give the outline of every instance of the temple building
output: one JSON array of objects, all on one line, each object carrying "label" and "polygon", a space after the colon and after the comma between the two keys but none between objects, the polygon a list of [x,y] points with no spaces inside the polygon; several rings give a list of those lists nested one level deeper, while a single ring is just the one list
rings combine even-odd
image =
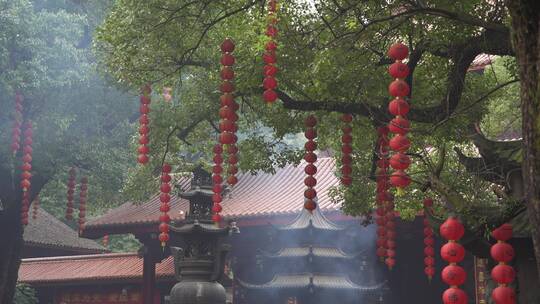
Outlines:
[{"label": "temple building", "polygon": [[[245,173],[238,174],[239,182],[223,199],[224,224],[235,223],[241,232],[228,238],[231,248],[228,255],[221,283],[227,288],[228,302],[236,304],[259,304],[266,300],[271,304],[335,303],[336,294],[343,303],[430,304],[440,302],[440,296],[446,287],[437,275],[430,283],[423,273],[423,225],[421,217],[411,221],[396,220],[397,263],[391,272],[375,256],[376,227],[372,224],[363,225],[366,219],[344,215],[339,202],[333,201],[330,196],[331,188],[339,186],[334,159],[322,156],[317,162],[318,170],[317,175],[318,209],[312,215],[303,211],[304,172],[302,163],[297,166],[290,164],[276,170],[274,174],[260,172],[256,175]],[[88,221],[81,236],[92,239],[114,234],[133,234],[143,245],[137,253],[88,255],[68,257],[24,259],[19,272],[20,281],[36,287],[39,295],[44,295],[42,304],[59,304],[122,303],[126,304],[163,303],[175,282],[171,253],[167,248],[163,251],[157,239],[159,220],[159,195],[143,203],[127,202],[102,216]],[[173,193],[170,214],[176,226],[181,227],[189,211],[189,201]],[[190,184],[189,176],[177,182],[178,193],[186,192]],[[474,295],[474,281],[472,277],[465,288],[470,295]],[[468,257],[463,266],[472,270],[472,258]],[[444,263],[437,257],[437,269],[442,269]],[[347,294],[356,300],[347,302]]]},{"label": "temple building", "polygon": [[383,302],[384,281],[375,277],[375,268],[367,265],[368,252],[354,241],[352,234],[346,234],[347,228],[339,226],[326,218],[317,207],[313,212],[302,210],[297,218],[289,224],[272,230],[267,243],[269,248],[261,252],[259,267],[252,267],[255,271],[243,274],[252,281],[264,279],[264,283],[251,283],[238,279],[242,301],[238,303],[299,303],[320,304],[329,303],[338,296],[342,303],[374,303],[379,299]]}]

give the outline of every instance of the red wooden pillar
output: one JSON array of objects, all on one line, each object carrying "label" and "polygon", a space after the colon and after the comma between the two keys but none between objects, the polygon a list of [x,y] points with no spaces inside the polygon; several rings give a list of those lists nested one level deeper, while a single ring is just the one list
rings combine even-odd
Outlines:
[{"label": "red wooden pillar", "polygon": [[156,266],[155,259],[151,255],[149,250],[143,256],[143,296],[144,304],[154,304],[154,297],[156,285]]}]

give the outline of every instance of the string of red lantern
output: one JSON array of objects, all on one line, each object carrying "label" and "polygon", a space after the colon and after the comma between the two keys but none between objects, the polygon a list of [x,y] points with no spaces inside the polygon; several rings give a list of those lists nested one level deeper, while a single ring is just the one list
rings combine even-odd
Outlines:
[{"label": "string of red lantern", "polygon": [[315,189],[317,182],[316,178],[313,176],[317,173],[317,168],[315,164],[314,164],[317,160],[317,156],[314,151],[315,151],[317,147],[317,143],[315,140],[317,136],[316,126],[317,122],[315,115],[309,115],[305,120],[305,127],[306,125],[305,136],[307,140],[305,144],[305,151],[304,160],[306,161],[305,172],[307,175],[304,182],[307,187],[304,193],[305,200],[304,201],[304,208],[311,212],[317,207],[317,193]]},{"label": "string of red lantern", "polygon": [[15,109],[13,125],[12,132],[12,138],[11,149],[14,155],[15,155],[20,148],[20,139],[21,131],[23,116],[23,97],[18,91],[15,96]]},{"label": "string of red lantern", "polygon": [[341,174],[342,172],[341,183],[345,186],[350,186],[352,182],[352,156],[351,158],[352,150],[352,128],[351,124],[353,117],[351,114],[343,114],[341,118],[343,123],[342,130],[342,139],[341,137],[342,145],[342,161]]},{"label": "string of red lantern", "polygon": [[38,212],[40,204],[40,202],[39,195],[38,197],[37,195],[32,204],[33,206],[33,210],[32,219],[35,220],[37,219]]},{"label": "string of red lantern", "polygon": [[27,121],[24,125],[24,129],[23,154],[22,160],[23,162],[22,166],[21,181],[20,185],[23,192],[22,201],[21,218],[21,222],[24,226],[28,224],[28,212],[30,204],[30,196],[29,191],[31,186],[32,152],[33,134],[31,121]]},{"label": "string of red lantern", "polygon": [[376,211],[377,217],[376,221],[377,225],[377,256],[384,262],[387,255],[387,232],[386,225],[387,221],[386,217],[387,207],[387,202],[392,198],[388,190],[389,186],[388,175],[388,169],[389,165],[388,158],[388,140],[387,136],[388,132],[388,128],[384,126],[377,129],[378,137],[377,145],[378,149],[376,153],[378,157],[376,179],[377,184],[376,191],[376,199],[377,207]]},{"label": "string of red lantern", "polygon": [[152,90],[150,85],[146,85],[142,88],[142,92],[140,98],[140,116],[139,121],[140,125],[139,130],[139,143],[137,163],[144,164],[148,163],[149,159],[148,155],[149,153],[149,117],[151,98],[151,94]]},{"label": "string of red lantern", "polygon": [[423,203],[425,208],[423,223],[424,221],[424,231],[423,229],[424,237],[424,256],[425,254],[424,263],[425,267],[424,272],[430,281],[431,281],[435,273],[435,259],[434,240],[433,231],[431,227],[430,223],[426,215],[426,211],[431,210],[433,205],[433,200],[430,198],[426,198]]},{"label": "string of red lantern", "polygon": [[212,198],[213,204],[212,210],[213,212],[212,221],[218,224],[221,220],[220,212],[222,211],[222,205],[221,207],[223,187],[222,184],[223,180],[221,175],[223,171],[222,167],[223,159],[222,155],[223,151],[223,148],[221,144],[216,144],[213,149],[214,154],[214,158],[213,177],[213,194]]},{"label": "string of red lantern", "polygon": [[277,59],[276,55],[277,45],[276,38],[278,34],[278,30],[276,26],[278,21],[277,16],[277,0],[270,0],[268,8],[269,13],[266,34],[269,39],[265,45],[265,51],[263,55],[263,60],[265,64],[264,69],[264,73],[263,88],[264,86],[263,98],[266,103],[270,104],[276,101],[278,97],[276,90],[278,83],[275,77],[277,75],[278,69],[276,66]]},{"label": "string of red lantern", "polygon": [[391,46],[388,51],[389,57],[395,61],[389,68],[388,73],[395,79],[388,87],[389,92],[395,99],[390,102],[388,107],[390,114],[395,116],[388,125],[389,129],[395,136],[391,139],[389,144],[391,148],[395,153],[390,160],[390,165],[395,171],[391,174],[390,179],[392,185],[397,188],[398,196],[409,185],[411,181],[409,176],[405,171],[409,166],[411,162],[410,158],[404,153],[410,148],[410,142],[406,135],[410,129],[410,122],[405,118],[409,110],[409,104],[404,98],[409,95],[410,90],[409,85],[402,79],[409,75],[409,67],[401,61],[408,57],[408,48],[404,44],[398,43]]},{"label": "string of red lantern", "polygon": [[169,228],[170,218],[168,214],[170,210],[170,205],[169,205],[171,197],[170,196],[171,187],[170,183],[172,179],[170,175],[172,168],[169,164],[165,163],[162,167],[161,177],[160,196],[160,210],[161,214],[159,220],[160,220],[159,231],[160,231],[159,238],[162,247],[164,247],[169,240]]},{"label": "string of red lantern", "polygon": [[73,211],[74,203],[73,205],[74,200],[75,186],[76,174],[76,170],[73,166],[69,171],[69,174],[67,186],[67,201],[65,218],[68,220],[72,220],[73,218]]},{"label": "string of red lantern", "polygon": [[514,281],[516,275],[514,269],[507,264],[513,259],[515,254],[513,247],[506,242],[512,237],[513,230],[511,224],[504,224],[491,232],[491,236],[498,241],[491,248],[490,253],[493,259],[499,263],[491,270],[491,276],[494,281],[498,283],[498,287],[495,288],[492,293],[492,299],[497,304],[511,304],[516,303],[516,296],[513,288],[507,286]]},{"label": "string of red lantern", "polygon": [[393,200],[393,196],[390,194],[389,200],[386,203],[386,237],[386,257],[385,262],[390,270],[395,266],[396,262],[396,244],[395,240],[396,236],[395,225],[395,213]]},{"label": "string of red lantern", "polygon": [[466,277],[466,273],[464,269],[456,263],[463,261],[465,254],[465,250],[462,245],[457,242],[464,234],[464,228],[461,222],[457,219],[453,217],[449,217],[440,227],[440,235],[448,241],[441,249],[441,257],[450,264],[442,270],[441,276],[444,282],[451,286],[443,294],[443,304],[467,304],[467,293],[458,287],[465,283]]},{"label": "string of red lantern", "polygon": [[222,145],[227,145],[228,161],[228,174],[227,183],[232,186],[236,184],[238,180],[236,176],[238,159],[238,149],[236,145],[237,139],[236,133],[238,129],[237,123],[238,117],[236,112],[239,108],[239,107],[234,98],[234,87],[233,80],[235,76],[233,67],[235,59],[232,53],[236,47],[232,39],[226,38],[221,45],[222,56],[221,63],[223,66],[220,74],[222,79],[222,83],[220,89],[222,95],[220,99],[221,107],[219,112],[221,120],[219,126],[221,134],[220,135],[219,140]]},{"label": "string of red lantern", "polygon": [[88,178],[86,177],[82,177],[80,181],[79,204],[79,229],[81,232],[84,228],[84,226],[86,219],[86,207],[88,191]]}]

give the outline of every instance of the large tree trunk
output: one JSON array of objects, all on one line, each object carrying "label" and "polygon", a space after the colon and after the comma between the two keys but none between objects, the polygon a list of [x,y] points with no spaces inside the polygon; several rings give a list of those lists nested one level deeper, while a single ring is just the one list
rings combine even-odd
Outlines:
[{"label": "large tree trunk", "polygon": [[17,281],[21,250],[23,245],[23,232],[20,221],[20,204],[8,204],[10,208],[0,211],[0,303],[7,304],[12,302]]},{"label": "large tree trunk", "polygon": [[540,274],[540,94],[540,53],[540,31],[540,0],[507,0],[507,4],[512,20],[514,47],[519,66],[521,90],[522,121],[524,150],[523,173],[528,213],[530,223],[538,273]]}]

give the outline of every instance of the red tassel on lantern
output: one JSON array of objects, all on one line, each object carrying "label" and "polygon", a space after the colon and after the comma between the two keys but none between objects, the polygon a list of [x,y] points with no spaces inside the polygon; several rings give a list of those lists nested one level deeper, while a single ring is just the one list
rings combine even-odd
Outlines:
[{"label": "red tassel on lantern", "polygon": [[86,207],[88,192],[88,178],[86,177],[82,177],[80,181],[80,190],[79,194],[80,198],[79,205],[79,229],[81,232],[84,228],[84,225],[86,221]]},{"label": "red tassel on lantern", "polygon": [[148,138],[149,134],[149,115],[150,110],[149,106],[151,102],[151,97],[150,95],[152,91],[150,85],[147,85],[142,88],[142,93],[140,97],[140,113],[141,115],[139,119],[140,126],[139,131],[140,136],[139,141],[140,145],[138,149],[138,155],[137,162],[144,165],[149,161],[148,155],[150,150],[148,146],[149,140]]},{"label": "red tassel on lantern", "polygon": [[390,122],[388,126],[391,133],[396,134],[390,141],[390,148],[397,153],[391,159],[391,165],[393,169],[398,170],[391,174],[390,180],[391,184],[397,189],[397,194],[401,195],[403,191],[410,183],[410,178],[405,171],[410,166],[410,160],[408,156],[404,154],[410,148],[410,143],[406,136],[410,129],[410,122],[406,119],[406,115],[409,111],[409,104],[404,98],[409,95],[410,91],[409,85],[403,79],[409,75],[409,67],[401,61],[408,56],[408,48],[400,42],[391,46],[388,51],[388,56],[396,61],[390,66],[388,71],[391,77],[395,79],[390,85],[388,89],[391,96],[396,98],[389,103],[388,109],[390,113],[396,116]]},{"label": "red tassel on lantern", "polygon": [[278,96],[276,90],[278,86],[278,83],[275,77],[278,71],[276,64],[277,60],[276,56],[277,44],[275,39],[278,33],[278,29],[276,28],[277,20],[277,0],[270,0],[268,8],[268,21],[266,34],[269,39],[265,46],[265,52],[262,57],[265,64],[264,68],[264,72],[263,89],[264,87],[263,100],[268,104],[272,104],[277,100]]},{"label": "red tassel on lantern", "polygon": [[159,218],[160,222],[159,229],[160,233],[159,238],[162,247],[165,247],[167,242],[169,241],[169,226],[170,218],[168,212],[170,209],[170,194],[171,188],[170,183],[171,179],[172,179],[170,175],[172,168],[169,164],[165,163],[162,167],[161,176],[161,181],[160,192],[161,190],[160,199],[160,210],[161,214]]},{"label": "red tassel on lantern", "polygon": [[445,291],[442,296],[444,304],[467,304],[467,296],[465,292],[457,286],[464,284],[466,277],[466,273],[464,269],[456,264],[457,263],[462,261],[465,255],[465,251],[462,245],[457,242],[464,234],[464,228],[460,221],[453,217],[449,217],[440,227],[440,235],[449,241],[441,249],[441,257],[451,264],[444,268],[441,274],[443,281],[451,287]]},{"label": "red tassel on lantern", "polygon": [[491,276],[494,281],[498,283],[498,287],[495,288],[492,293],[492,299],[497,304],[511,304],[516,303],[516,298],[515,291],[506,285],[513,283],[516,274],[512,266],[507,265],[514,257],[515,253],[511,245],[506,242],[512,237],[512,226],[509,224],[505,224],[493,230],[491,234],[498,242],[492,246],[490,252],[493,259],[499,263],[491,270]]},{"label": "red tassel on lantern", "polygon": [[434,241],[433,232],[429,222],[426,216],[426,211],[431,210],[433,203],[432,198],[426,198],[423,203],[425,211],[424,214],[424,244],[425,246],[424,251],[425,255],[424,262],[425,266],[424,271],[430,281],[431,281],[435,273],[435,269],[434,264],[435,266],[434,251],[433,247],[434,245]]},{"label": "red tassel on lantern", "polygon": [[73,167],[69,170],[69,174],[67,186],[68,190],[67,191],[67,198],[66,213],[65,217],[68,221],[73,219],[73,203],[74,199],[75,187],[76,171],[74,167]]},{"label": "red tassel on lantern", "polygon": [[315,139],[316,139],[316,130],[317,120],[314,115],[309,115],[305,120],[306,131],[305,132],[305,136],[308,140],[305,145],[305,152],[304,159],[306,162],[306,166],[304,170],[307,175],[304,182],[307,187],[306,191],[304,193],[305,198],[304,201],[304,208],[311,212],[317,208],[317,194],[315,188],[317,181],[314,176],[317,172],[317,168],[314,164],[317,160],[317,156],[314,152],[317,146]]}]

